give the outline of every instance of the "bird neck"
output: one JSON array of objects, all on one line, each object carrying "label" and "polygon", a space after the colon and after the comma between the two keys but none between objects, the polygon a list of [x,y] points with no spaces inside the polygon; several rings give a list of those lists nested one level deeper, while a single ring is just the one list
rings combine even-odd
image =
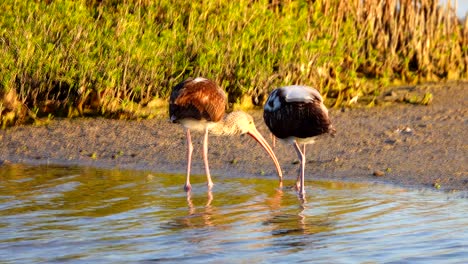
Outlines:
[{"label": "bird neck", "polygon": [[234,122],[231,122],[231,118],[230,120],[227,115],[226,117],[225,115],[224,119],[219,122],[216,123],[210,130],[211,133],[215,135],[228,135],[226,136],[240,134],[240,132]]}]

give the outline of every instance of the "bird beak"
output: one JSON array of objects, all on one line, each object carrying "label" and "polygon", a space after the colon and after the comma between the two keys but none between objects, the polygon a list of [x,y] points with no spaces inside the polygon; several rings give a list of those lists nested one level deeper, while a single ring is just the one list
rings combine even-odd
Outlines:
[{"label": "bird beak", "polygon": [[280,182],[281,184],[282,182],[282,172],[278,161],[273,151],[267,142],[264,138],[258,131],[254,126],[247,134],[248,134],[258,142],[266,151],[268,153],[275,164],[278,175]]}]

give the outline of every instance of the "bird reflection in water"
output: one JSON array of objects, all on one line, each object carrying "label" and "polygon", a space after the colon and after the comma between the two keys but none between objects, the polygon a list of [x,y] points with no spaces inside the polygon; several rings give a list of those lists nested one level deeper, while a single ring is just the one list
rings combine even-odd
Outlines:
[{"label": "bird reflection in water", "polygon": [[[304,197],[298,196],[295,198],[289,197],[283,193],[283,189],[278,189],[272,197],[266,200],[268,206],[271,212],[270,218],[264,221],[263,225],[271,227],[271,234],[274,236],[284,237],[285,238],[277,241],[283,245],[288,245],[292,247],[298,246],[297,243],[304,244],[302,243],[308,244],[308,239],[294,239],[294,237],[307,235],[307,237],[317,234],[333,230],[333,224],[327,215],[310,215],[309,204]],[[299,204],[286,200],[288,199],[299,199]]]},{"label": "bird reflection in water", "polygon": [[205,205],[204,210],[202,213],[197,214],[196,210],[196,205],[194,205],[191,192],[187,192],[187,202],[189,210],[189,214],[187,218],[188,219],[189,219],[193,217],[200,217],[203,221],[203,226],[213,226],[212,218],[213,212],[213,208],[211,204],[213,200],[213,195],[211,190],[209,189],[207,192],[207,201]]},{"label": "bird reflection in water", "polygon": [[162,228],[167,229],[173,230],[192,229],[196,229],[216,226],[213,220],[213,216],[216,215],[216,207],[212,206],[213,196],[212,192],[208,189],[206,197],[206,203],[202,206],[197,206],[198,198],[193,198],[191,192],[187,192],[186,200],[188,209],[185,213],[179,212],[182,214],[171,218],[169,221],[162,224]]}]

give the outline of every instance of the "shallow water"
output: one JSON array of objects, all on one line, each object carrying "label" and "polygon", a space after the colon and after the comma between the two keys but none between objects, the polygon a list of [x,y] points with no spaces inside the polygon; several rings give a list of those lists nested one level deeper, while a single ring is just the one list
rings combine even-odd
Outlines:
[{"label": "shallow water", "polygon": [[0,167],[0,263],[75,263],[150,263],[154,262],[227,263],[286,263],[302,262],[325,263],[386,263],[390,262],[451,263],[468,263],[468,199],[438,192],[409,190],[380,185],[309,181],[306,186],[307,201],[300,201],[292,189],[277,190],[277,179],[255,177],[251,179],[214,176],[215,186],[212,192],[207,192],[203,176],[194,176],[192,182],[193,191],[189,197],[182,189],[185,175],[169,175],[140,171],[111,170],[76,167],[7,165]]}]

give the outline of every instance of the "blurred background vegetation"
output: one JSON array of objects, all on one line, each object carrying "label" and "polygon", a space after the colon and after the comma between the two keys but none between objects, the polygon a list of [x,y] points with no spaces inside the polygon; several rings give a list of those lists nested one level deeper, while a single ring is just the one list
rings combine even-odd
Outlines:
[{"label": "blurred background vegetation", "polygon": [[43,117],[62,116],[100,115],[112,117],[151,117],[155,114],[147,109],[163,107],[173,86],[189,76],[203,76],[213,79],[226,90],[231,108],[237,104],[262,105],[269,92],[278,86],[292,84],[304,84],[319,88],[329,106],[341,106],[360,98],[371,98],[379,95],[390,85],[447,80],[466,79],[468,70],[468,19],[460,20],[450,3],[440,7],[438,0],[268,0],[210,0],[196,1],[174,0],[1,0],[0,6],[0,120],[3,127]]}]

